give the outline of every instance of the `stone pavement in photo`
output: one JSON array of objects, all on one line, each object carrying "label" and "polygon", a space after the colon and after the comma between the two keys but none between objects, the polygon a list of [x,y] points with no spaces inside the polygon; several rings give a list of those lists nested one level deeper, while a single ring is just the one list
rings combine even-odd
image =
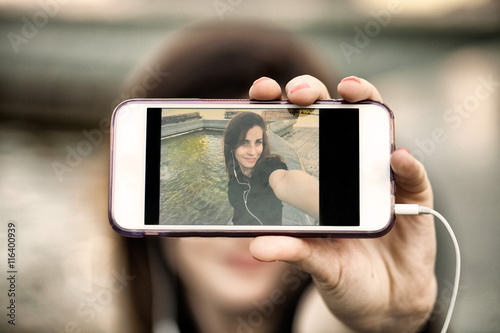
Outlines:
[{"label": "stone pavement in photo", "polygon": [[286,134],[282,138],[285,140],[294,148],[301,159],[306,172],[319,179],[319,129],[306,127],[295,127],[292,131]]},{"label": "stone pavement in photo", "polygon": [[[284,158],[285,162],[290,170],[298,170],[302,169],[317,178],[319,178],[319,147],[318,143],[319,129],[315,128],[295,127],[291,131],[281,137],[271,131],[268,132],[269,139],[272,151],[277,151]],[[314,225],[318,222],[284,202],[283,215],[283,225]]]}]

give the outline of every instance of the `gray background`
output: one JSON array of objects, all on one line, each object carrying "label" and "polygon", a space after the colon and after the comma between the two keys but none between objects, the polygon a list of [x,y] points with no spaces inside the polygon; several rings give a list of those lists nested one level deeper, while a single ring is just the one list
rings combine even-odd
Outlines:
[{"label": "gray background", "polygon": [[[398,147],[406,147],[425,164],[434,188],[436,207],[452,224],[461,246],[463,267],[459,296],[451,326],[454,332],[500,332],[499,244],[500,233],[499,176],[500,74],[499,3],[495,1],[335,1],[317,0],[305,2],[250,0],[234,1],[60,1],[0,1],[0,303],[2,310],[7,305],[6,233],[8,221],[15,221],[17,228],[17,331],[70,332],[76,328],[94,332],[128,330],[121,319],[128,309],[120,300],[127,295],[127,276],[116,245],[116,238],[107,221],[108,137],[109,117],[118,99],[124,81],[170,33],[193,21],[255,19],[271,22],[302,35],[325,53],[341,76],[358,75],[374,83],[396,115],[396,139]],[[453,250],[446,234],[438,225],[439,250],[438,267],[440,290],[433,324],[438,326],[449,296],[454,266]],[[219,16],[214,6],[220,2],[229,4],[229,10]],[[356,31],[371,31],[368,41],[361,45]],[[341,49],[346,43],[358,49],[348,58]],[[9,38],[13,33],[24,38],[16,47]],[[11,329],[2,311],[0,330]],[[382,25],[376,18],[396,8]]]}]

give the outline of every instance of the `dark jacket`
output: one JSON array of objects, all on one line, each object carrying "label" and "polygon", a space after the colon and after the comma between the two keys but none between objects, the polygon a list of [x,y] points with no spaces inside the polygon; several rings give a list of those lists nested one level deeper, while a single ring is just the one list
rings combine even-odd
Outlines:
[{"label": "dark jacket", "polygon": [[282,225],[282,203],[276,196],[269,183],[269,178],[272,172],[279,169],[287,170],[286,164],[277,156],[274,157],[269,157],[259,163],[254,169],[250,178],[243,175],[238,165],[235,166],[237,176],[230,179],[228,185],[228,196],[230,203],[234,210],[232,222],[236,225]]}]

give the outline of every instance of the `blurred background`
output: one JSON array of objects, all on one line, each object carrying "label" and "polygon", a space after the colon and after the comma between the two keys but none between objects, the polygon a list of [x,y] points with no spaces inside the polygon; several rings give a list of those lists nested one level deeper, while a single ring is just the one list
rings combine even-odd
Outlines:
[{"label": "blurred background", "polygon": [[[112,111],[119,101],[133,96],[134,91],[123,93],[123,82],[173,33],[187,25],[199,21],[250,20],[271,23],[300,35],[323,52],[339,76],[357,75],[373,82],[396,115],[396,144],[407,148],[426,166],[435,191],[436,209],[447,217],[456,233],[462,250],[463,268],[458,299],[450,332],[500,332],[500,261],[497,257],[500,247],[500,114],[500,2],[491,0],[398,0],[318,0],[297,2],[253,0],[144,1],[118,0],[0,0],[0,304],[1,312],[0,331],[75,332],[127,332],[125,299],[130,279],[120,258],[115,235],[107,221],[107,194],[109,162],[109,120]],[[452,245],[442,227],[438,225],[438,270],[440,291],[431,323],[438,328],[450,297],[455,263]],[[7,323],[8,289],[7,231],[9,222],[16,227],[16,327]],[[156,73],[158,79],[169,78]]]}]

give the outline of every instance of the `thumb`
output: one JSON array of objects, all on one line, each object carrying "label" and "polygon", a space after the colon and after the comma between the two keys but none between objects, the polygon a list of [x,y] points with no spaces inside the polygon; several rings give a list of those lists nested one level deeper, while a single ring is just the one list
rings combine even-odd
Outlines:
[{"label": "thumb", "polygon": [[396,203],[417,203],[421,205],[427,205],[431,208],[432,204],[433,198],[431,185],[424,167],[421,163],[410,154],[408,150],[400,148],[393,153],[391,157],[391,165],[396,177],[397,190]]},{"label": "thumb", "polygon": [[285,236],[260,236],[253,239],[250,245],[250,253],[256,258],[263,261],[283,261],[293,263],[300,261],[310,256],[310,250],[306,243],[303,240],[303,239]]},{"label": "thumb", "polygon": [[257,259],[263,261],[283,261],[292,264],[299,269],[311,275],[317,282],[326,284],[332,287],[337,285],[340,278],[341,262],[340,258],[342,243],[346,240],[340,239],[336,240],[327,238],[298,238],[286,236],[261,236],[253,239],[250,245],[250,253]]}]

